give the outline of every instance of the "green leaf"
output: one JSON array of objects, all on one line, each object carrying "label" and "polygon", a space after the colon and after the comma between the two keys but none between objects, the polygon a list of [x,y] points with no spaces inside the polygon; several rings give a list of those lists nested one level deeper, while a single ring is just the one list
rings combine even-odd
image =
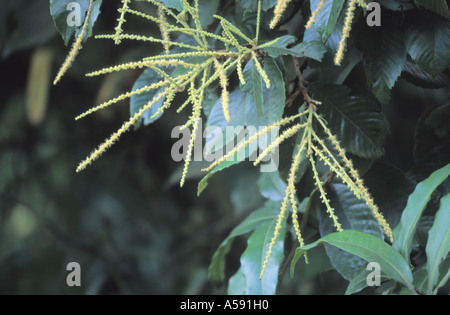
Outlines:
[{"label": "green leaf", "polygon": [[[165,89],[163,87],[158,89],[138,94],[133,95],[130,99],[130,115],[133,116],[137,112],[157,95]],[[154,70],[150,69],[146,69],[139,77],[135,82],[132,89],[133,91],[156,82],[162,78]],[[152,107],[145,111],[141,119],[142,120],[143,118],[145,126],[152,123],[161,117],[162,113],[153,118],[149,118],[154,115],[163,104],[165,100],[165,97],[162,97],[158,102],[154,103]]]},{"label": "green leaf", "polygon": [[393,230],[394,238],[394,242],[393,247],[401,253],[405,259],[409,262],[409,258],[411,250],[413,238],[416,230],[417,224],[432,194],[435,190],[450,174],[450,163],[448,165],[432,173],[428,178],[417,185],[413,193],[409,196],[407,205],[402,214],[401,220],[398,226]]},{"label": "green leaf", "polygon": [[[415,164],[411,170],[409,176],[417,182],[424,180],[434,171],[444,166],[449,163],[450,149],[450,126],[448,122],[450,118],[450,103],[439,106],[430,108],[423,113],[416,126],[415,135],[415,139],[413,155]],[[450,192],[450,179],[446,179],[446,187],[445,192]]]},{"label": "green leaf", "polygon": [[292,55],[297,57],[301,57],[301,54],[300,54],[293,49],[292,48],[288,48],[288,46],[296,42],[297,40],[298,39],[294,36],[290,35],[286,35],[279,37],[278,40],[269,46],[265,46],[261,49],[268,53],[269,57],[275,58],[281,55]]},{"label": "green leaf", "polygon": [[281,119],[284,111],[285,102],[286,98],[286,92],[284,80],[283,75],[277,64],[273,58],[267,57],[264,60],[264,70],[269,78],[271,83],[269,90],[264,83],[263,88],[264,114],[257,117],[259,126],[268,126],[273,124]]},{"label": "green leaf", "polygon": [[[244,11],[255,12],[257,11],[258,5],[258,0],[239,0],[237,1],[244,10]],[[261,0],[261,7],[263,11],[266,11],[270,9],[276,5],[277,1],[278,0]]]},{"label": "green leaf", "polygon": [[403,209],[405,208],[409,196],[413,191],[416,184],[406,176],[406,174],[398,168],[392,165],[380,161],[376,161],[363,177],[364,182],[390,226],[395,227],[399,223]]},{"label": "green leaf", "polygon": [[393,248],[386,243],[375,236],[357,231],[348,230],[329,234],[313,243],[296,249],[296,255],[302,255],[307,251],[319,245],[328,244],[349,252],[369,262],[375,262],[379,264],[382,272],[383,272],[392,279],[405,285],[408,289],[413,290],[413,276],[408,264],[400,254]]},{"label": "green leaf", "polygon": [[414,0],[414,3],[440,15],[448,19],[450,19],[450,13],[446,0]]},{"label": "green leaf", "polygon": [[[262,96],[264,109],[262,115],[258,115],[254,97],[252,92],[258,90],[245,87],[248,84],[251,88],[254,83],[251,79],[251,75],[247,71],[248,81],[244,86],[249,92],[242,92],[239,88],[229,93],[229,104],[230,122],[226,121],[223,112],[220,98],[213,107],[208,118],[207,126],[212,128],[207,130],[206,138],[212,139],[206,142],[216,150],[222,150],[224,146],[235,140],[225,136],[225,141],[220,137],[221,143],[210,143],[209,141],[217,141],[217,137],[213,136],[213,133],[217,133],[218,127],[224,134],[228,126],[241,127],[246,126],[246,140],[251,133],[256,132],[263,127],[271,125],[280,120],[283,114],[285,102],[285,88],[283,76],[274,59],[267,57],[264,61],[264,69],[271,81],[271,85],[269,89],[263,83],[262,90]],[[251,153],[249,148],[240,150],[238,153],[242,155],[245,149],[245,158],[249,157],[258,146],[263,146],[264,141],[260,140],[255,140],[256,145],[249,146],[252,151]],[[204,189],[207,178],[199,185],[199,192]],[[271,142],[272,132],[266,135],[267,143]],[[261,96],[261,92],[256,92],[257,99]],[[230,166],[237,163],[230,162],[226,167]],[[260,75],[255,73],[255,77]],[[209,177],[213,174],[208,174],[208,179]],[[222,169],[216,168],[217,171]],[[246,67],[249,72],[250,70]]]},{"label": "green leaf", "polygon": [[216,12],[219,7],[220,0],[199,0],[198,3],[198,9],[201,14],[199,16],[200,22],[203,28],[206,28],[213,19],[213,16]]},{"label": "green leaf", "polygon": [[[307,152],[305,152],[305,151],[301,153],[301,158],[300,156],[301,161],[295,175],[295,184],[296,184],[301,181],[301,180],[311,165],[306,157]],[[292,155],[289,160],[292,161],[298,153],[299,148],[305,132],[308,132],[304,129],[300,129],[297,134],[297,138],[295,140],[294,146],[294,150],[292,150]],[[304,115],[300,117],[300,123],[306,123],[307,119],[306,115]],[[299,113],[303,111],[304,110],[304,106],[300,106],[299,111]],[[290,161],[289,165],[292,163]]]},{"label": "green leaf", "polygon": [[425,267],[421,267],[413,272],[413,276],[414,280],[413,284],[417,291],[422,292],[426,292],[427,288],[427,283],[428,277],[427,272]]},{"label": "green leaf", "polygon": [[[326,42],[336,26],[337,21],[341,12],[345,1],[343,0],[334,0],[330,1],[325,1],[322,7],[315,19],[315,29],[321,36],[323,44]],[[316,9],[320,0],[311,0],[311,9],[312,11]]]},{"label": "green leaf", "polygon": [[414,4],[408,2],[404,0],[378,0],[377,3],[378,1],[381,5],[390,10],[397,11],[403,11],[412,9],[415,7]]},{"label": "green leaf", "polygon": [[246,149],[244,148],[235,154],[231,161],[225,161],[215,167],[206,175],[202,178],[198,185],[197,191],[197,195],[200,196],[200,195],[208,185],[208,180],[216,173],[224,169],[241,162],[242,161],[238,159],[238,156]]},{"label": "green leaf", "polygon": [[[72,12],[67,9],[67,5],[74,1],[68,0],[50,0],[50,13],[54,21],[56,27],[63,39],[66,46],[74,34],[76,37],[81,31],[83,27],[84,21],[87,11],[89,7],[90,0],[79,0],[75,2],[80,5],[81,22],[81,26],[69,26],[67,22],[68,15]],[[92,31],[94,24],[99,16],[102,0],[95,0],[93,3],[87,27],[86,33],[83,40],[85,41],[88,38],[92,36]]]},{"label": "green leaf", "polygon": [[245,277],[243,273],[242,272],[242,267],[240,267],[236,273],[229,279],[228,292],[227,290],[228,295],[244,295],[245,293]]},{"label": "green leaf", "polygon": [[357,156],[364,158],[381,158],[384,154],[383,144],[389,131],[389,125],[385,116],[382,113],[372,110],[378,106],[374,101],[364,96],[349,96],[351,90],[343,85],[331,84],[311,84],[310,91],[313,98],[322,102],[318,107],[318,111],[328,123],[328,126],[337,137],[345,149],[349,152]]},{"label": "green leaf", "polygon": [[428,281],[428,288],[427,293],[430,294],[435,291],[435,285],[437,284],[439,276],[439,266],[442,260],[446,258],[450,250],[450,194],[445,195],[447,196],[441,198],[440,204],[440,208],[436,214],[434,223],[429,233],[428,241],[426,246]]},{"label": "green leaf", "polygon": [[445,73],[440,73],[435,76],[433,76],[423,70],[417,65],[411,61],[407,61],[403,70],[402,74],[402,78],[411,83],[419,87],[431,89],[441,88],[445,88],[450,86],[450,76]]},{"label": "green leaf", "polygon": [[391,90],[395,84],[403,69],[406,59],[406,48],[403,41],[403,35],[401,26],[395,23],[383,22],[383,28],[375,27],[371,28],[367,26],[362,27],[362,31],[356,42],[360,49],[364,54],[364,59],[366,74],[366,78],[372,92],[381,103],[388,103],[391,96]]},{"label": "green leaf", "polygon": [[424,70],[434,76],[446,69],[450,64],[450,35],[449,29],[450,27],[450,21],[443,18],[427,12],[415,12],[407,16],[405,30],[405,42],[408,53],[417,64]]},{"label": "green leaf", "polygon": [[290,50],[297,51],[297,55],[301,55],[301,57],[305,57],[316,60],[317,61],[322,61],[325,54],[328,50],[326,46],[324,46],[321,42],[312,40],[314,41],[303,42],[293,48]]},{"label": "green leaf", "polygon": [[224,241],[221,244],[213,256],[211,263],[208,270],[208,278],[214,283],[219,284],[223,282],[225,278],[225,257],[231,248],[232,243],[235,237],[248,233],[268,224],[277,218],[279,212],[280,202],[267,201],[264,207],[251,213],[247,218],[234,228]]},{"label": "green leaf", "polygon": [[[367,283],[367,278],[372,271],[365,268],[360,272],[360,273],[353,277],[348,286],[345,293],[346,295],[350,295],[358,292],[364,289],[368,286]],[[383,282],[389,280],[390,278],[386,276],[386,275],[382,273],[380,277],[380,282]]]},{"label": "green leaf", "polygon": [[450,278],[450,256],[448,256],[440,265],[439,270],[440,268],[440,273],[439,271],[440,276],[438,282],[438,283],[435,288],[436,291],[440,288],[445,285]]},{"label": "green leaf", "polygon": [[178,10],[178,11],[182,11],[184,9],[184,5],[182,1],[183,0],[158,0],[161,2],[167,7]]},{"label": "green leaf", "polygon": [[278,41],[271,45],[262,48],[270,57],[275,58],[281,55],[289,55],[297,57],[305,57],[320,61],[324,58],[323,57],[328,50],[321,42],[316,40],[306,41],[290,47],[289,46],[297,41],[296,37],[289,35],[285,35],[280,37]]},{"label": "green leaf", "polygon": [[[236,89],[229,94],[229,104],[230,122],[226,122],[223,112],[221,99],[218,99],[210,112],[205,130],[206,146],[211,148],[216,152],[228,153],[230,147],[234,148],[241,141],[245,141],[254,132],[258,132],[258,124],[256,110],[254,104],[248,102],[245,94],[240,89]],[[219,171],[236,164],[242,162],[242,158],[246,159],[258,148],[258,141],[254,140],[247,148],[243,148],[236,153],[233,158],[224,162],[213,169],[202,179],[198,185],[198,196],[205,189],[208,184],[207,182],[212,175]],[[226,131],[227,127],[239,127],[232,132],[246,132],[243,136],[239,133],[239,135],[231,135]],[[246,125],[246,130],[242,127]]]},{"label": "green leaf", "polygon": [[[346,185],[340,184],[333,184],[329,189],[327,193],[331,205],[334,209],[339,222],[344,230],[353,230],[373,235],[379,239],[383,239],[383,231],[375,217],[373,216],[372,212],[363,199],[358,199]],[[332,265],[341,275],[344,278],[350,281],[366,267],[367,263],[356,255],[331,246],[325,245],[325,249]],[[327,235],[336,231],[333,221],[329,216],[324,206],[321,204],[321,210],[319,214],[319,229],[321,237]]]},{"label": "green leaf", "polygon": [[243,70],[243,75],[245,84],[240,83],[240,89],[244,92],[249,93],[256,106],[257,111],[259,115],[264,115],[263,84],[263,80],[255,65],[254,59],[250,59]]},{"label": "green leaf", "polygon": [[278,236],[272,249],[272,253],[270,257],[264,274],[261,280],[259,278],[274,231],[277,219],[275,217],[260,228],[254,231],[248,240],[246,249],[242,255],[240,260],[241,264],[241,270],[245,278],[244,290],[246,295],[271,295],[275,294],[278,281],[278,276],[280,264],[283,257],[284,245],[284,239],[286,232],[286,220],[284,220]]},{"label": "green leaf", "polygon": [[278,171],[274,172],[265,172],[261,173],[260,177],[257,183],[262,196],[270,200],[279,202],[283,200],[286,187],[286,183],[280,178]]}]

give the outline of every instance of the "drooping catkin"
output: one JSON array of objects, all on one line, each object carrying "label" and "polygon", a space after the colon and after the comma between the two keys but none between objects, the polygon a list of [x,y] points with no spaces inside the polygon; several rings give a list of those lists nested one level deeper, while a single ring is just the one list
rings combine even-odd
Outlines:
[{"label": "drooping catkin", "polygon": [[281,18],[288,5],[291,0],[278,0],[278,1],[274,9],[274,15],[269,25],[272,30],[276,25],[277,25]]},{"label": "drooping catkin", "polygon": [[316,18],[318,14],[322,8],[324,3],[327,0],[321,0],[318,5],[316,9],[312,12],[311,16],[307,23],[305,27],[305,29],[309,29],[315,21]]},{"label": "drooping catkin", "polygon": [[89,23],[89,18],[92,10],[93,0],[90,0],[89,6],[86,15],[84,23],[82,29],[80,33],[77,37],[71,49],[64,62],[60,68],[53,82],[54,86],[59,82],[62,77],[70,67],[75,59],[78,53],[82,48],[82,42],[86,33],[87,27]]},{"label": "drooping catkin", "polygon": [[341,65],[341,63],[344,57],[344,54],[346,46],[346,42],[350,35],[350,32],[352,27],[352,23],[354,16],[354,12],[356,8],[356,0],[350,0],[346,13],[342,35],[334,60],[335,65]]}]

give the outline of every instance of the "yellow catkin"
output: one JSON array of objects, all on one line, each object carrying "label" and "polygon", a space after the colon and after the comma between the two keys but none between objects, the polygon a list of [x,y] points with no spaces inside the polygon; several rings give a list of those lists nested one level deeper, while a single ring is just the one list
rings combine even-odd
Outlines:
[{"label": "yellow catkin", "polygon": [[[180,182],[180,187],[183,187],[187,175],[188,169],[191,159],[195,142],[200,119],[202,118],[198,117],[195,117],[193,120],[193,127],[191,135],[190,143],[188,149],[183,170],[182,175]],[[195,113],[194,116],[201,116],[200,115],[200,114]]]},{"label": "yellow catkin", "polygon": [[86,74],[86,76],[90,77],[102,75],[107,74],[113,72],[126,70],[133,69],[141,69],[145,67],[158,66],[165,66],[163,67],[172,66],[182,66],[188,68],[200,68],[200,65],[188,63],[181,60],[175,59],[164,59],[162,60],[144,60],[135,62],[131,62],[106,68]]},{"label": "yellow catkin", "polygon": [[326,0],[321,0],[318,5],[316,9],[312,12],[311,16],[307,23],[305,27],[305,29],[309,29],[312,25],[314,22],[315,24],[315,19],[322,8],[325,1]]},{"label": "yellow catkin", "polygon": [[357,0],[358,5],[363,8],[366,8],[367,6],[367,2],[366,4],[365,0]]},{"label": "yellow catkin", "polygon": [[218,73],[219,73],[219,79],[222,90],[221,97],[223,113],[226,120],[228,122],[230,121],[229,106],[229,100],[228,91],[227,87],[228,83],[227,75],[225,70],[218,60],[214,57],[214,63]]},{"label": "yellow catkin", "polygon": [[288,179],[288,183],[286,193],[289,193],[292,210],[292,219],[294,227],[297,237],[299,243],[301,247],[305,245],[302,237],[298,220],[296,200],[295,199],[296,190],[295,187],[296,174],[302,160],[302,155],[304,152],[305,146],[307,142],[304,138],[302,142],[299,146],[298,151],[293,160],[290,171]]},{"label": "yellow catkin", "polygon": [[262,78],[265,83],[267,89],[269,89],[271,85],[270,82],[270,81],[266,73],[262,67],[254,51],[252,49],[252,60],[253,60],[256,67]]},{"label": "yellow catkin", "polygon": [[313,172],[313,176],[315,180],[317,188],[319,189],[320,195],[322,201],[325,205],[329,216],[333,221],[335,227],[337,231],[343,231],[343,230],[339,222],[337,217],[334,212],[334,208],[331,207],[330,202],[326,196],[326,193],[323,188],[323,184],[320,179],[317,170],[315,166],[315,162],[311,154],[309,157],[311,164]]},{"label": "yellow catkin", "polygon": [[82,43],[87,27],[89,23],[89,19],[91,12],[92,8],[93,0],[91,0],[87,11],[84,23],[82,30],[76,39],[69,53],[64,62],[59,70],[53,83],[55,85],[59,82],[61,78],[70,67],[82,47]]},{"label": "yellow catkin", "polygon": [[277,24],[280,20],[288,4],[291,0],[278,0],[278,1],[274,9],[274,15],[269,25],[272,30]]},{"label": "yellow catkin", "polygon": [[274,231],[274,233],[271,240],[269,244],[269,246],[260,274],[259,279],[262,279],[267,267],[270,256],[271,258],[273,247],[278,237],[281,229],[283,220],[284,220],[286,211],[288,208],[289,197],[287,193],[283,200],[279,215],[278,216]]},{"label": "yellow catkin", "polygon": [[295,175],[297,171],[301,161],[301,155],[304,149],[306,142],[307,141],[303,141],[300,147],[298,152],[294,158],[290,168],[287,187],[285,191],[285,195],[283,199],[279,215],[278,214],[277,220],[272,238],[262,267],[259,279],[261,279],[263,276],[267,267],[268,261],[272,254],[273,247],[279,235],[279,232],[281,228],[289,202],[291,203],[292,207],[292,214],[293,218],[294,226],[296,233],[300,246],[304,246],[304,242],[300,230],[297,217],[297,208],[295,198]]},{"label": "yellow catkin", "polygon": [[153,104],[157,102],[170,91],[166,89],[156,96],[148,103],[144,106],[136,113],[126,122],[122,125],[120,129],[118,130],[107,139],[83,161],[77,166],[76,172],[79,172],[83,170],[94,161],[100,157],[102,153],[114,144],[120,137],[123,133],[127,131],[130,127],[136,123],[138,119],[142,116],[144,112],[153,106]]},{"label": "yellow catkin", "polygon": [[351,178],[347,173],[343,166],[338,162],[334,156],[329,150],[324,143],[322,139],[321,139],[314,133],[313,135],[315,140],[319,143],[321,148],[316,147],[312,145],[314,150],[319,158],[327,165],[328,165],[333,172],[335,172],[338,177],[342,179],[344,183],[348,186],[358,199],[362,199],[362,194],[360,190],[359,190],[354,182]]},{"label": "yellow catkin", "polygon": [[[192,97],[194,105],[193,104],[192,115],[189,121],[193,122],[193,129],[191,134],[191,138],[186,157],[182,175],[180,182],[180,187],[183,187],[187,174],[192,155],[197,133],[200,124],[201,118],[202,107],[202,103],[204,92],[204,88],[206,84],[206,79],[208,75],[208,68],[204,68],[203,75],[201,85],[199,89],[199,92],[195,90],[194,81],[190,81],[191,86],[190,87],[189,92]],[[198,95],[198,97],[194,96]]]},{"label": "yellow catkin", "polygon": [[356,0],[350,0],[349,5],[346,12],[346,16],[344,21],[344,25],[342,33],[342,37],[339,44],[335,57],[334,61],[335,65],[340,65],[344,57],[344,53],[346,45],[346,41],[350,34],[352,23],[354,16],[354,12],[356,8]]},{"label": "yellow catkin", "polygon": [[239,80],[242,85],[245,85],[246,83],[243,75],[242,66],[242,58],[240,57],[238,58],[237,67],[237,72]]},{"label": "yellow catkin", "polygon": [[159,23],[161,35],[163,40],[165,41],[164,46],[165,52],[168,54],[170,51],[170,44],[169,46],[170,39],[169,32],[166,25],[167,25],[167,22],[164,9],[162,7],[158,7],[158,17],[163,23]]},{"label": "yellow catkin", "polygon": [[254,41],[256,46],[258,44],[260,28],[261,18],[261,0],[258,0],[257,15],[256,33]]},{"label": "yellow catkin", "polygon": [[110,100],[90,109],[82,114],[76,117],[75,120],[78,120],[90,114],[99,110],[107,107],[120,101],[135,95],[150,91],[150,90],[158,88],[168,84],[168,82],[166,81],[160,81],[147,86],[143,87],[134,91],[127,92],[122,94],[115,98]]},{"label": "yellow catkin", "polygon": [[126,21],[124,17],[126,12],[128,8],[128,4],[130,3],[130,0],[122,0],[122,8],[119,10],[120,14],[119,18],[117,19],[118,23],[118,24],[115,28],[114,40],[116,45],[120,44],[121,43],[121,39],[120,35],[121,35],[123,31],[122,28],[123,23],[127,22]]},{"label": "yellow catkin", "polygon": [[371,210],[380,225],[383,229],[384,233],[388,236],[391,242],[393,242],[393,236],[392,231],[389,225],[382,214],[379,211],[378,207],[373,200],[371,196],[359,175],[358,171],[354,167],[352,161],[347,158],[345,151],[341,146],[339,142],[336,138],[326,126],[320,118],[318,120],[323,128],[329,139],[332,143],[339,156],[343,161],[345,166],[353,179],[358,191],[360,192],[361,197],[365,200],[367,205]]},{"label": "yellow catkin", "polygon": [[165,110],[169,108],[176,94],[177,90],[178,89],[174,86],[170,86],[169,89],[166,99],[161,107],[159,107],[157,111],[151,117],[150,115],[150,119],[153,119],[157,117],[162,114]]},{"label": "yellow catkin", "polygon": [[215,161],[210,165],[206,168],[202,169],[202,171],[209,171],[218,165],[219,165],[241,150],[249,145],[263,135],[269,132],[273,129],[283,125],[287,124],[292,121],[304,114],[305,113],[301,113],[296,115],[281,119],[280,121],[276,122],[269,126],[267,126],[261,129],[256,133],[249,137],[246,141],[242,141],[239,145],[225,155],[224,155],[219,159]]},{"label": "yellow catkin", "polygon": [[[155,38],[151,36],[145,36],[133,34],[121,34],[117,36],[120,39],[125,39],[141,41],[146,41],[160,43],[165,44],[167,43],[163,39]],[[195,50],[199,50],[203,49],[198,46],[189,45],[181,42],[175,42],[171,41],[167,44],[191,49]],[[98,39],[115,39],[117,35],[113,34],[102,34],[100,35],[96,35],[95,38]]]},{"label": "yellow catkin", "polygon": [[307,125],[307,123],[303,124],[297,124],[293,126],[292,126],[286,130],[278,137],[268,145],[266,149],[261,153],[260,153],[258,157],[255,161],[253,166],[257,166],[262,160],[265,156],[266,156],[274,149],[287,139],[291,137],[296,134],[299,130]]}]

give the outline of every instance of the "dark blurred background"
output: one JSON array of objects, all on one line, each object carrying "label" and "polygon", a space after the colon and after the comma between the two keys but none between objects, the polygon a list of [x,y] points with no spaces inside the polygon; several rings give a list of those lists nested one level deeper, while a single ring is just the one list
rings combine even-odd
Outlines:
[{"label": "dark blurred background", "polygon": [[[214,288],[207,280],[207,269],[215,250],[233,227],[249,213],[262,205],[264,201],[257,188],[258,170],[244,165],[232,168],[214,176],[204,193],[197,198],[197,184],[201,175],[197,166],[192,164],[190,179],[181,190],[178,185],[181,164],[173,161],[169,152],[176,139],[170,139],[171,129],[187,119],[170,110],[154,124],[127,132],[120,141],[83,172],[75,173],[76,165],[129,117],[128,101],[124,101],[78,121],[73,118],[92,107],[130,89],[140,72],[127,72],[87,79],[84,74],[102,67],[158,53],[161,48],[130,42],[117,46],[111,41],[89,39],[72,67],[55,87],[52,81],[70,48],[65,46],[50,17],[48,0],[0,0],[0,294],[226,294],[226,285]],[[427,107],[443,104],[448,96],[447,89],[425,90],[399,80],[390,103],[384,109],[390,121],[394,121],[385,160],[406,171],[412,166],[413,135],[416,123]],[[314,274],[314,265],[308,273],[298,273],[292,281],[288,279],[282,293],[343,293],[347,283],[334,270],[325,275]],[[94,33],[110,33],[117,17],[118,0],[104,0]],[[238,239],[228,257],[227,274],[232,275],[239,267],[239,256],[245,248],[245,239]],[[82,287],[66,286],[67,265],[70,261],[81,264]],[[145,28],[145,32],[159,34],[154,25],[141,23],[137,26],[130,21],[129,30]]]}]

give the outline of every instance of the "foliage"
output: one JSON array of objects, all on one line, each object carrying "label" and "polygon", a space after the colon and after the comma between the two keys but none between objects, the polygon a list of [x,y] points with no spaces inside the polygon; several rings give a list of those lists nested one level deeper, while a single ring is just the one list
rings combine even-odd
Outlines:
[{"label": "foliage", "polygon": [[[438,294],[448,290],[450,166],[448,95],[433,99],[449,86],[450,15],[446,1],[381,1],[381,26],[368,26],[367,0],[273,0],[249,1],[155,0],[139,1],[123,0],[110,13],[117,19],[113,32],[95,36],[98,42],[109,38],[120,49],[139,43],[129,55],[86,74],[92,81],[104,76],[104,82],[119,82],[126,72],[134,74],[131,84],[100,99],[93,108],[74,116],[86,134],[92,129],[83,117],[92,114],[96,117],[129,99],[126,121],[77,166],[76,171],[89,178],[92,167],[100,174],[114,170],[101,161],[111,154],[102,154],[121,138],[133,127],[147,126],[133,132],[133,137],[165,121],[165,134],[178,123],[190,136],[182,168],[173,173],[171,183],[178,181],[187,192],[176,191],[178,196],[194,195],[190,180],[199,179],[196,189],[200,201],[210,190],[216,207],[223,202],[226,190],[215,190],[224,178],[234,198],[234,215],[239,214],[211,250],[207,276],[212,286],[208,291],[224,289],[231,294],[303,293],[297,287],[309,277],[332,272],[340,277],[337,293]],[[72,40],[73,44],[53,83],[58,83],[83,57],[82,45],[87,45],[110,4],[100,0],[81,1],[84,21],[78,28],[64,24],[66,0],[50,0],[50,14],[66,45]],[[205,129],[216,126],[223,132],[228,127],[244,126],[257,131],[214,143],[214,133],[207,134],[206,144],[216,158],[208,164],[196,160],[194,154],[196,142],[201,140],[203,118],[206,122]],[[367,262],[376,262],[381,266],[383,284],[378,288],[368,288]],[[279,156],[278,171],[267,173],[256,168],[274,154]],[[421,94],[427,109],[410,109],[415,100],[407,97],[410,90]],[[393,134],[400,134],[413,144],[401,152],[393,140]],[[91,69],[105,63],[97,56],[88,62]],[[149,167],[134,174],[140,181],[148,177]],[[405,127],[408,111],[415,111],[417,118]],[[398,163],[400,155],[410,157],[410,165]],[[216,226],[218,221],[211,212],[207,225]],[[104,43],[92,50],[101,56]],[[163,153],[150,147],[152,157]],[[49,60],[41,51],[40,60]],[[96,130],[101,122],[94,117]],[[55,89],[65,88],[66,80]],[[142,49],[148,43],[153,50]],[[160,137],[152,143],[165,142]],[[46,103],[44,93],[39,102]],[[214,155],[226,148],[222,156]]]}]

